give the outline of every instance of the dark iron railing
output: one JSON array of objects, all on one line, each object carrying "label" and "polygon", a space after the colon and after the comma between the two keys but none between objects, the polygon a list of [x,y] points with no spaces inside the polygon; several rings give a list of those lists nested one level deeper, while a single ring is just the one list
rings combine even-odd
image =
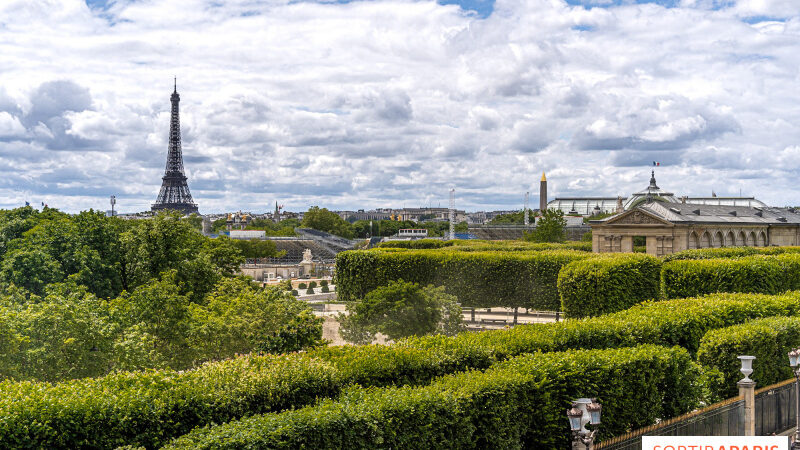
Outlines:
[{"label": "dark iron railing", "polygon": [[[641,450],[641,436],[736,436],[744,434],[744,401],[739,397],[735,397],[693,412],[601,442],[594,448],[608,450]],[[784,381],[755,391],[755,434],[761,436],[782,433],[796,424],[796,399],[794,379]]]},{"label": "dark iron railing", "polygon": [[615,437],[604,441],[595,446],[596,449],[617,450],[641,450],[641,436],[736,436],[741,435],[744,428],[744,401],[736,397],[681,416],[658,423],[632,432],[625,435]]},{"label": "dark iron railing", "polygon": [[755,422],[756,434],[761,436],[780,433],[796,425],[796,392],[794,379],[790,379],[755,391]]}]

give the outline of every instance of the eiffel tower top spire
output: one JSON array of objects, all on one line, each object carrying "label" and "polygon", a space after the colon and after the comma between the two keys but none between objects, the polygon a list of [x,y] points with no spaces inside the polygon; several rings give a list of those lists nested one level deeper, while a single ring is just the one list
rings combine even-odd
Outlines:
[{"label": "eiffel tower top spire", "polygon": [[177,83],[175,78],[174,90],[170,98],[171,102],[171,112],[168,151],[165,173],[162,179],[162,186],[156,201],[152,206],[153,211],[166,209],[175,210],[188,214],[198,211],[197,206],[193,201],[184,172],[181,142],[179,112],[180,97],[177,91]]}]

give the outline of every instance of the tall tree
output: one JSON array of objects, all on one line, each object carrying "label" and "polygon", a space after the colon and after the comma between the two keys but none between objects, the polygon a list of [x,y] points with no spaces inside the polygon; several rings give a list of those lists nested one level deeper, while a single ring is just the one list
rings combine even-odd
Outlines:
[{"label": "tall tree", "polygon": [[337,214],[326,209],[313,206],[304,214],[302,226],[330,233],[349,239],[355,238],[355,234],[352,225],[343,219]]},{"label": "tall tree", "polygon": [[566,239],[566,231],[565,233],[566,221],[562,211],[558,209],[547,209],[537,221],[535,229],[530,233],[525,233],[525,240],[537,242],[564,242]]}]

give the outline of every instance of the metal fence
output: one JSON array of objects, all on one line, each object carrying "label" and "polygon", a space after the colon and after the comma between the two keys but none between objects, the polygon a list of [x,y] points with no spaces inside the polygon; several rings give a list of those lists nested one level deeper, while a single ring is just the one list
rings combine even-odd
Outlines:
[{"label": "metal fence", "polygon": [[790,379],[783,382],[757,390],[755,394],[755,433],[762,436],[782,432],[796,425],[796,392],[794,379]]},{"label": "metal fence", "polygon": [[741,435],[744,429],[744,401],[736,397],[710,406],[636,431],[601,442],[594,448],[612,450],[641,450],[641,437],[646,435],[651,436],[736,436]]},{"label": "metal fence", "polygon": [[[607,450],[641,450],[641,436],[738,436],[744,433],[744,402],[739,396],[669,420],[600,442],[595,448]],[[790,379],[777,384],[760,389],[755,392],[755,434],[763,436],[780,433],[793,427],[796,422],[796,397],[794,380]]]}]

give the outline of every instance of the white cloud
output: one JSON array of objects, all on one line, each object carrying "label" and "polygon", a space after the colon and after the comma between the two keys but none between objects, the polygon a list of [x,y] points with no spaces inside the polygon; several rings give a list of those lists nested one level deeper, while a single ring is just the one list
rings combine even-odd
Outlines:
[{"label": "white cloud", "polygon": [[117,0],[105,10],[91,10],[80,0],[10,0],[0,3],[0,51],[4,85],[0,92],[0,165],[16,171],[0,185],[0,207],[46,198],[51,205],[74,211],[91,207],[105,209],[108,195],[116,194],[122,211],[147,209],[158,191],[165,160],[172,76],[178,76],[186,166],[192,192],[204,212],[237,209],[269,210],[276,199],[295,211],[317,204],[333,208],[378,207],[446,203],[448,188],[457,187],[460,207],[471,209],[519,207],[524,191],[537,192],[540,173],[547,170],[551,195],[625,195],[646,185],[652,160],[662,161],[659,184],[680,194],[738,194],[738,188],[774,204],[791,203],[799,194],[794,159],[800,134],[794,119],[800,94],[795,88],[800,40],[800,10],[791,0],[685,1],[676,9],[649,4],[593,7],[569,6],[562,0],[497,0],[494,13],[485,19],[431,1],[393,0],[333,4],[309,2],[237,0]]}]

